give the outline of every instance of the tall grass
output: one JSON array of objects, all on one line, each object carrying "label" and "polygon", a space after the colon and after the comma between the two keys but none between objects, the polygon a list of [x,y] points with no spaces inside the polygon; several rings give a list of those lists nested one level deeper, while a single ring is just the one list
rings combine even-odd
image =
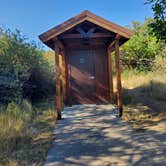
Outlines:
[{"label": "tall grass", "polygon": [[156,60],[155,65],[152,71],[146,72],[140,72],[133,70],[128,70],[122,71],[122,76],[123,94],[124,114],[123,118],[128,121],[132,122],[132,123],[135,127],[136,128],[142,128],[150,125],[154,122],[158,122],[166,118],[166,111],[165,113],[166,107],[166,66],[165,61],[166,63],[166,58],[159,58],[157,59]]},{"label": "tall grass", "polygon": [[145,94],[143,95],[147,95],[147,96],[157,100],[162,100],[166,101],[166,70],[160,70],[151,72],[153,71],[146,73],[142,73],[144,72],[139,73],[135,71],[125,71],[122,75],[122,81],[124,89],[130,90],[134,92],[141,92]]},{"label": "tall grass", "polygon": [[139,72],[135,70],[126,70],[122,71],[122,79],[123,87],[126,89],[132,89],[143,86],[147,86],[147,85],[151,86],[151,83],[157,86],[159,85],[155,84],[156,83],[158,82],[162,84],[166,84],[166,53],[165,56],[156,58],[155,62],[154,63],[153,69],[152,71],[144,72]]},{"label": "tall grass", "polygon": [[56,114],[54,110],[53,105],[54,101],[48,101],[42,102],[32,106],[31,103],[24,99],[21,104],[17,104],[13,102],[9,103],[6,107],[0,105],[0,165],[11,166],[16,166],[23,165],[27,166],[32,165],[36,166],[39,165],[43,165],[44,160],[48,149],[50,147],[53,136],[53,131],[55,124]]},{"label": "tall grass", "polygon": [[21,137],[23,137],[26,133],[26,125],[30,119],[31,115],[30,104],[25,100],[24,100],[21,106],[21,107],[16,104],[13,102],[9,103],[6,109],[4,108],[2,109],[1,107],[0,118],[0,161],[6,160],[6,156],[10,155],[15,148],[17,147],[17,143]]}]

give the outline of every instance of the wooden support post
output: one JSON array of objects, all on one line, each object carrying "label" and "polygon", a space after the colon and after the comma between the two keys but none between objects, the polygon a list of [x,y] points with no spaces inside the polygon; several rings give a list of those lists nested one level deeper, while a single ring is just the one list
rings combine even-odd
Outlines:
[{"label": "wooden support post", "polygon": [[67,100],[65,101],[68,103],[65,103],[69,106],[72,106],[71,101],[71,66],[69,62],[70,62],[69,56],[68,55],[64,56],[66,57],[66,96]]},{"label": "wooden support post", "polygon": [[119,46],[119,39],[115,39],[115,61],[116,67],[117,83],[117,103],[119,112],[119,116],[121,117],[123,112],[122,99],[122,89],[121,80],[120,65],[120,61]]},{"label": "wooden support post", "polygon": [[60,71],[59,56],[59,47],[58,49],[55,45],[55,69],[56,83],[56,106],[57,114],[57,118],[59,121],[62,117],[61,116],[61,95],[60,80]]},{"label": "wooden support post", "polygon": [[61,51],[62,59],[62,89],[63,99],[63,103],[66,104],[66,62],[65,51],[63,50]]},{"label": "wooden support post", "polygon": [[113,84],[113,77],[112,64],[112,60],[111,51],[108,47],[108,62],[109,76],[109,95],[110,101],[113,105],[114,101],[114,97]]}]

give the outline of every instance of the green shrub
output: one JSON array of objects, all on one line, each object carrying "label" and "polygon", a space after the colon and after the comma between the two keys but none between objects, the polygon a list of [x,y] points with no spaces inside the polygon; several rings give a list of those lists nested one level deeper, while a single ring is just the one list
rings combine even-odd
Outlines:
[{"label": "green shrub", "polygon": [[43,57],[44,52],[40,49],[33,43],[28,43],[21,33],[19,31],[13,32],[9,31],[4,31],[0,29],[0,86],[0,102],[6,104],[12,101],[19,103],[24,98],[29,98],[29,100],[33,101],[48,97],[52,93],[55,91],[54,85],[54,74],[52,68],[47,59]]},{"label": "green shrub", "polygon": [[155,36],[151,34],[151,30],[148,25],[153,20],[147,19],[144,24],[142,24],[138,22],[133,22],[133,26],[134,34],[132,38],[126,43],[121,47],[121,60],[124,66],[125,66],[130,69],[135,69],[141,71],[148,71],[152,69],[154,62],[155,58],[162,52],[163,48],[166,45],[163,43],[158,41]]},{"label": "green shrub", "polygon": [[1,68],[2,64],[2,59],[0,59],[0,68],[1,66],[0,71],[0,101],[3,103],[7,103],[12,101],[19,102],[20,102],[20,101],[22,97],[22,91],[21,82],[17,79],[15,74],[12,70],[11,68],[11,70],[7,69],[7,67],[4,69],[2,66]]}]

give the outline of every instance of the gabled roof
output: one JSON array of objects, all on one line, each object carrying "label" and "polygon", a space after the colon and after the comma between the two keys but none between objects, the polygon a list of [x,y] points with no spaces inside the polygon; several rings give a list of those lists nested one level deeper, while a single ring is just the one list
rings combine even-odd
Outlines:
[{"label": "gabled roof", "polygon": [[46,32],[45,32],[39,36],[40,40],[41,40],[45,43],[46,43],[52,39],[53,39],[59,35],[81,23],[85,21],[88,21],[101,27],[109,31],[116,33],[125,38],[128,39],[133,35],[132,31],[128,29],[111,22],[100,17],[86,10],[84,11],[78,15],[70,19],[59,25],[54,27]]}]

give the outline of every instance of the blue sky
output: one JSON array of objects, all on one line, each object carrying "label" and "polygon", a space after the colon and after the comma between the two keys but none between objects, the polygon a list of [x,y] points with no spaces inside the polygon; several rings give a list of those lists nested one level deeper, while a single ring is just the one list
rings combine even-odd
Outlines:
[{"label": "blue sky", "polygon": [[23,32],[23,34],[31,40],[39,42],[38,35],[47,30],[58,24],[75,15],[86,9],[111,21],[123,26],[131,25],[131,21],[138,21],[143,22],[145,18],[152,17],[152,12],[149,6],[144,5],[145,0],[0,0],[0,27],[9,28],[13,30],[17,28]]}]

